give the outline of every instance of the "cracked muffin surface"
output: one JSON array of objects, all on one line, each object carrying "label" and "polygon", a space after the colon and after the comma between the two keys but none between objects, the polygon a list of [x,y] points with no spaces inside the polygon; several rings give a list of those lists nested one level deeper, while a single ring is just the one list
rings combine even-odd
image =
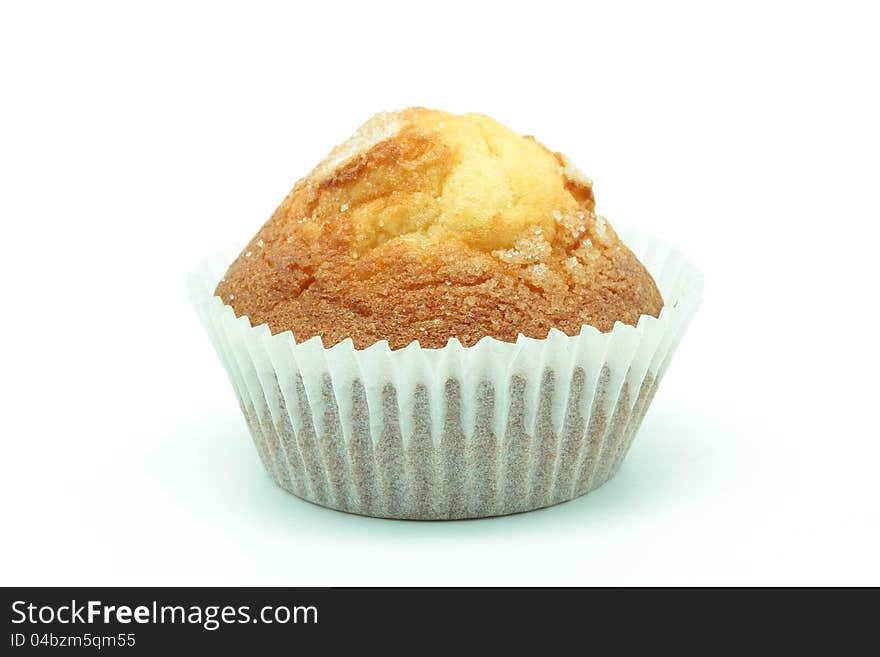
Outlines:
[{"label": "cracked muffin surface", "polygon": [[424,348],[444,347],[452,337],[469,347],[487,336],[514,342],[519,334],[544,339],[551,327],[573,336],[587,323],[606,333],[618,321],[635,325],[642,314],[657,316],[664,304],[652,277],[601,216],[595,215],[592,185],[563,155],[550,151],[531,137],[518,135],[488,117],[477,114],[455,115],[421,107],[376,115],[301,180],[229,268],[214,292],[255,326],[266,322],[273,334],[291,329],[298,342],[320,335],[326,348],[350,337],[358,349],[386,339],[394,350],[417,340]]}]

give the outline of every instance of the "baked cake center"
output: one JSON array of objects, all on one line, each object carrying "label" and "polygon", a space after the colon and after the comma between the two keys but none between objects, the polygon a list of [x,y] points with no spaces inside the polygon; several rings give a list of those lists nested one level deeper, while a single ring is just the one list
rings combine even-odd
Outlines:
[{"label": "baked cake center", "polygon": [[417,108],[402,113],[382,113],[360,128],[348,141],[335,149],[313,172],[306,182],[320,193],[314,218],[346,214],[353,231],[353,251],[359,255],[396,237],[431,242],[453,238],[486,252],[510,249],[524,239],[532,239],[537,231],[551,244],[562,220],[583,222],[584,214],[593,211],[591,182],[582,176],[562,156],[553,153],[531,138],[524,138],[483,114],[456,115]]}]

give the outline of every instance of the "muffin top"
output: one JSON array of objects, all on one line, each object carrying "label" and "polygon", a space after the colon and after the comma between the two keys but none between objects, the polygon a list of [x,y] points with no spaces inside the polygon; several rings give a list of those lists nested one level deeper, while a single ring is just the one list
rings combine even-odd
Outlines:
[{"label": "muffin top", "polygon": [[306,178],[301,179],[228,270],[214,292],[240,316],[246,314],[254,326],[267,322],[273,334],[290,329],[298,341],[321,335],[325,348],[350,337],[358,349],[386,339],[394,350],[417,340],[423,347],[439,348],[455,337],[468,347],[486,336],[513,342],[519,334],[544,339],[551,327],[575,335],[585,323],[608,332],[617,321],[635,325],[642,314],[659,315],[663,302],[652,277],[594,208],[592,185],[562,154],[552,152],[531,137],[519,135],[481,114],[456,115],[418,107],[374,116],[347,141],[334,149]]}]

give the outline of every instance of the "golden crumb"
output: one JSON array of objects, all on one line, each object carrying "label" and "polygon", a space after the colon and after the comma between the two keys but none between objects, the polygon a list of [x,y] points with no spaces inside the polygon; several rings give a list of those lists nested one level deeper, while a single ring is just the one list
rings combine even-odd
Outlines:
[{"label": "golden crumb", "polygon": [[594,213],[592,183],[562,156],[480,114],[456,115],[417,107],[375,116],[300,181],[227,272],[215,292],[255,325],[267,322],[273,333],[289,330],[301,341],[320,334],[326,347],[350,337],[360,349],[385,338],[396,349],[417,339],[423,347],[442,347],[452,336],[470,346],[486,335],[512,342],[519,333],[542,339],[552,327],[573,335],[586,323],[608,332],[617,320],[634,325],[641,314],[658,315],[663,302],[650,274],[622,243],[606,221]]}]

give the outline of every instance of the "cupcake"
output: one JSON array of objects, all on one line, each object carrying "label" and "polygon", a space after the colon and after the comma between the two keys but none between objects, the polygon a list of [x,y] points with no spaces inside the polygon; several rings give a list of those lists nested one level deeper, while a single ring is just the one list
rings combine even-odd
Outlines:
[{"label": "cupcake", "polygon": [[303,499],[344,511],[390,518],[445,519],[500,515],[543,507],[581,495],[605,483],[620,467],[674,350],[700,301],[701,278],[688,261],[664,243],[637,231],[622,231],[626,242],[596,210],[591,182],[564,157],[480,114],[457,115],[420,108],[376,115],[296,184],[273,215],[232,262],[221,254],[210,259],[190,277],[190,295],[228,373],[262,462],[278,485]]}]

